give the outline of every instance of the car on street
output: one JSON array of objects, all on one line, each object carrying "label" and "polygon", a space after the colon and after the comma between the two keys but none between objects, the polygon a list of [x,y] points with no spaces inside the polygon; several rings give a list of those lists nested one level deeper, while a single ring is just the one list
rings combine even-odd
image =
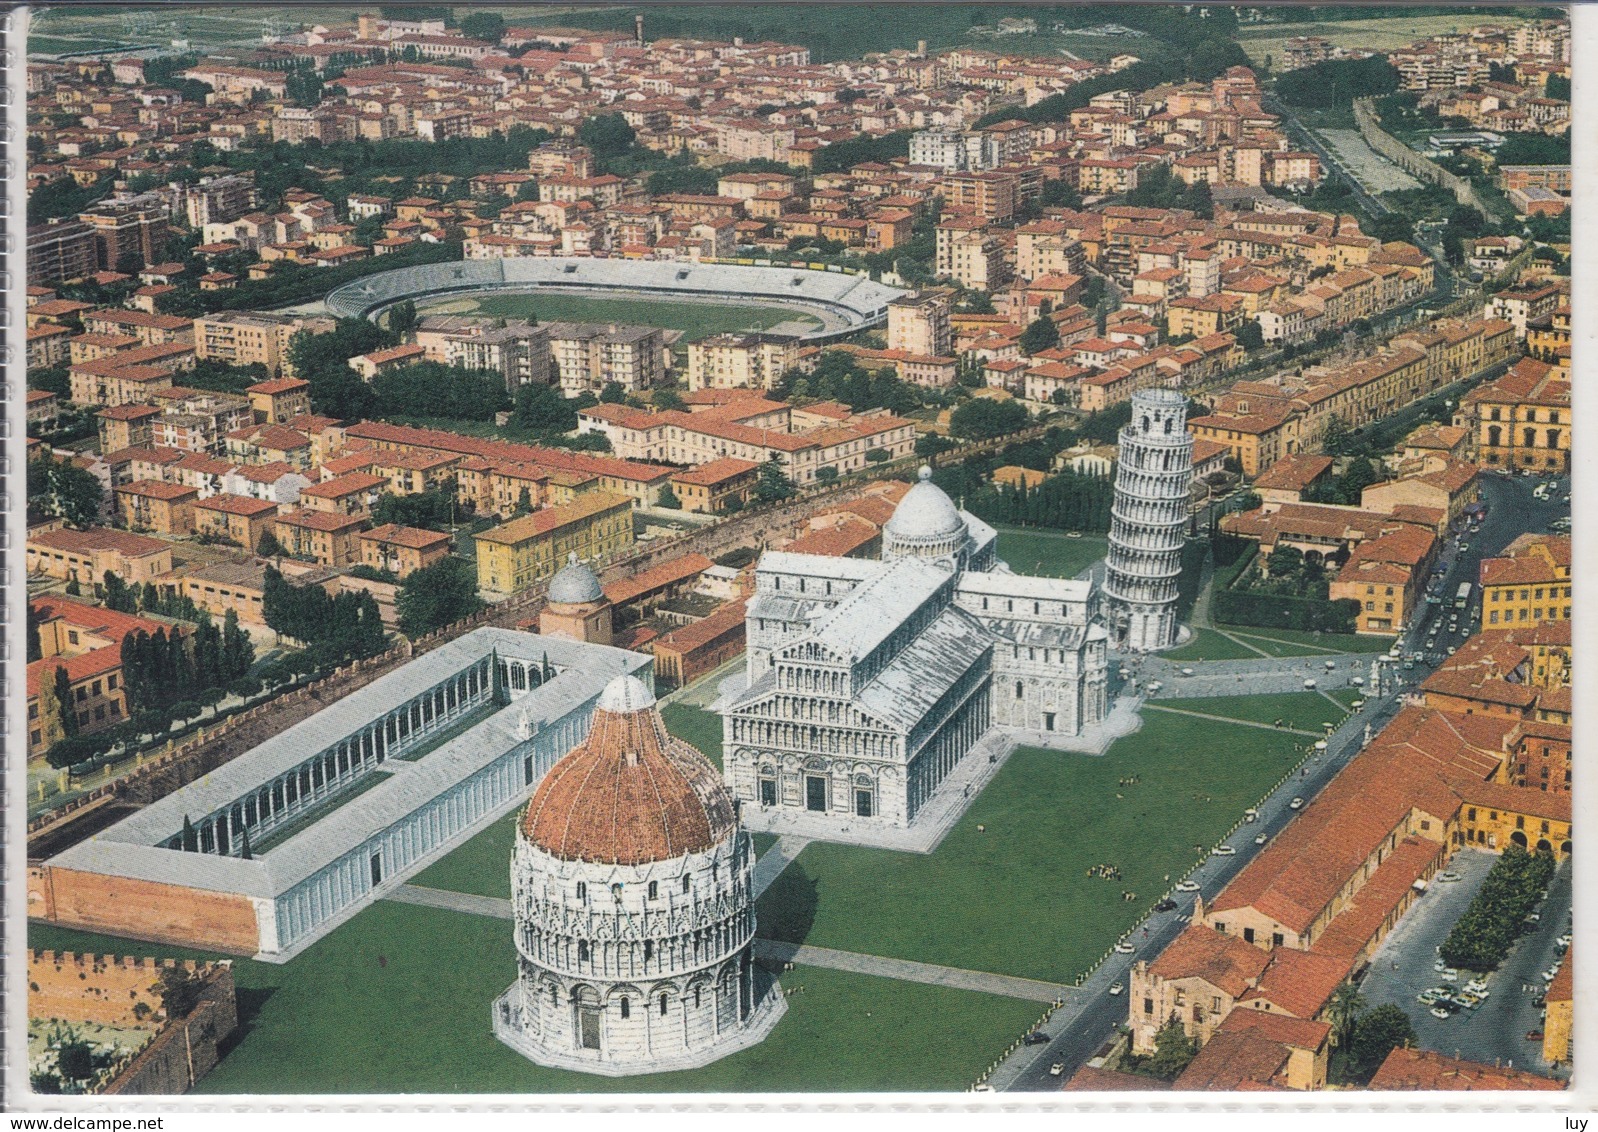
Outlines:
[{"label": "car on street", "polygon": [[1542,973],[1542,978],[1544,982],[1551,983],[1557,976],[1562,965],[1557,963]]},{"label": "car on street", "polygon": [[1063,1061],[1054,1063],[1049,1067],[1049,1075],[1057,1077],[1063,1075],[1065,1068],[1065,1064]]},{"label": "car on street", "polygon": [[1572,942],[1572,937],[1570,934],[1566,934],[1559,937],[1556,941],[1557,946],[1568,948]]},{"label": "car on street", "polygon": [[1289,808],[1296,811],[1302,808],[1305,803],[1303,797],[1293,797],[1289,804]]},{"label": "car on street", "polygon": [[1428,989],[1419,993],[1416,997],[1417,1002],[1428,1007],[1435,1005],[1442,996],[1436,991],[1432,989]]},{"label": "car on street", "polygon": [[1066,531],[1066,537],[1072,539],[1079,539],[1082,537],[1082,533],[1078,531]]},{"label": "car on street", "polygon": [[1125,989],[1124,983],[1116,982],[1110,987],[1109,992],[1112,996],[1118,996],[1124,993]]},{"label": "car on street", "polygon": [[1259,815],[1257,809],[1252,807],[1244,810],[1244,821],[1250,823],[1257,821]]},{"label": "car on street", "polygon": [[1440,882],[1449,883],[1461,880],[1459,873],[1452,871],[1443,871],[1436,874],[1435,879]]},{"label": "car on street", "polygon": [[1448,969],[1448,965],[1446,961],[1441,959],[1437,959],[1434,964],[1434,971],[1440,972]]},{"label": "car on street", "polygon": [[1215,856],[1228,856],[1235,855],[1236,850],[1233,846],[1226,844],[1216,845],[1211,851],[1211,854]]},{"label": "car on street", "polygon": [[1459,975],[1458,969],[1447,967],[1440,972],[1440,976],[1444,982],[1457,982]]},{"label": "car on street", "polygon": [[1540,994],[1533,999],[1533,1006],[1536,1008],[1541,1009],[1545,1007],[1546,1003],[1546,994]]},{"label": "car on street", "polygon": [[1488,985],[1485,980],[1478,978],[1472,980],[1465,985],[1465,992],[1471,994],[1482,995],[1488,992]]},{"label": "car on street", "polygon": [[1114,946],[1114,952],[1121,954],[1131,954],[1135,953],[1136,949],[1134,945],[1128,941],[1121,941]]},{"label": "car on street", "polygon": [[1268,839],[1268,835],[1262,832],[1255,837],[1254,844],[1259,845],[1263,845],[1267,843]]},{"label": "car on street", "polygon": [[1043,1031],[1035,1030],[1026,1034],[1023,1042],[1027,1045],[1032,1045],[1047,1044],[1050,1040],[1050,1035]]},{"label": "car on street", "polygon": [[1315,679],[1305,679],[1302,686],[1307,690],[1314,690],[1317,686]]},{"label": "car on street", "polygon": [[1199,884],[1190,880],[1184,880],[1175,885],[1176,890],[1182,892],[1197,892],[1200,888]]},{"label": "car on street", "polygon": [[1178,907],[1177,903],[1173,900],[1169,898],[1163,898],[1153,906],[1152,911],[1158,913],[1173,911]]},{"label": "car on street", "polygon": [[1525,1040],[1539,1042],[1544,1039],[1544,1034],[1542,1030],[1532,1029],[1525,1034]]}]

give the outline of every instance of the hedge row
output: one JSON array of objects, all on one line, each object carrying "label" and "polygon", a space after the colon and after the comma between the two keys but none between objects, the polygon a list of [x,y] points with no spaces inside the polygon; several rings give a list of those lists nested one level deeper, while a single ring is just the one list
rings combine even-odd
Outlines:
[{"label": "hedge row", "polygon": [[1212,596],[1212,617],[1217,622],[1242,626],[1351,634],[1356,630],[1359,602],[1353,599],[1321,600],[1279,595],[1256,594],[1218,588]]}]

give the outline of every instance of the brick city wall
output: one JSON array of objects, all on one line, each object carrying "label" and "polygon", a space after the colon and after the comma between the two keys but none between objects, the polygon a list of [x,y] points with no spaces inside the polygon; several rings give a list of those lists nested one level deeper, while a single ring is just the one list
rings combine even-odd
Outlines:
[{"label": "brick city wall", "polygon": [[185,1092],[214,1067],[220,1057],[219,1050],[238,1027],[235,984],[231,970],[225,965],[211,968],[199,1002],[187,1017],[167,1025],[149,1046],[139,1053],[101,1092],[105,1095],[177,1095]]},{"label": "brick city wall", "polygon": [[[253,905],[247,897],[49,866],[30,869],[29,915],[80,929],[249,955],[259,950],[259,933]],[[41,900],[33,901],[34,872],[40,873]],[[49,917],[34,909],[49,906]]]},{"label": "brick city wall", "polygon": [[[29,952],[29,1017],[76,1022],[94,1022],[117,1027],[155,1026],[161,1000],[155,989],[164,969],[175,967],[203,973],[214,968],[208,963],[36,950]],[[141,1019],[135,1008],[142,1002],[149,1012]]]}]

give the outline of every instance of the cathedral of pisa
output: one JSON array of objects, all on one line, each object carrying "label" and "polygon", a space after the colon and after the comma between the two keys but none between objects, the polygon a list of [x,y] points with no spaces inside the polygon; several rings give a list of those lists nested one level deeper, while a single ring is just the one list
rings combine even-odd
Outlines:
[{"label": "cathedral of pisa", "polygon": [[998,559],[995,529],[954,504],[924,468],[883,529],[881,561],[776,552],[762,555],[746,617],[745,690],[723,705],[725,781],[734,798],[753,808],[809,814],[845,826],[866,821],[907,828],[961,759],[995,728],[1017,736],[1075,736],[1107,716],[1110,635],[1131,652],[1168,647],[1176,642],[1176,587],[1191,478],[1191,434],[1185,427],[1185,398],[1170,390],[1134,393],[1132,423],[1121,434],[1122,449],[1135,448],[1136,473],[1116,480],[1106,593],[1093,578],[1063,579],[1018,575]]}]

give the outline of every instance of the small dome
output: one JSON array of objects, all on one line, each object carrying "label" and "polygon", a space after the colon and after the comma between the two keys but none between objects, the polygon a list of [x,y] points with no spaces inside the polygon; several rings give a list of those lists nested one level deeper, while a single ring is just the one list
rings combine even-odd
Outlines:
[{"label": "small dome", "polygon": [[568,557],[568,564],[555,574],[550,583],[547,598],[550,603],[575,605],[604,600],[604,594],[597,578],[591,570],[580,562],[576,553],[572,551]]},{"label": "small dome", "polygon": [[603,690],[597,702],[597,709],[615,713],[628,713],[643,710],[655,706],[656,698],[643,681],[633,675],[622,675],[611,681]]},{"label": "small dome", "polygon": [[944,491],[931,482],[931,469],[923,465],[919,473],[919,480],[904,496],[887,522],[885,529],[896,538],[907,540],[929,540],[947,538],[965,529],[966,525],[958,510]]},{"label": "small dome", "polygon": [[714,766],[692,745],[668,735],[649,689],[635,677],[625,676],[612,681],[601,694],[588,738],[554,765],[538,787],[522,819],[521,834],[540,849],[563,860],[634,865],[677,859],[688,853],[706,851],[732,835],[737,826],[734,804]]}]

